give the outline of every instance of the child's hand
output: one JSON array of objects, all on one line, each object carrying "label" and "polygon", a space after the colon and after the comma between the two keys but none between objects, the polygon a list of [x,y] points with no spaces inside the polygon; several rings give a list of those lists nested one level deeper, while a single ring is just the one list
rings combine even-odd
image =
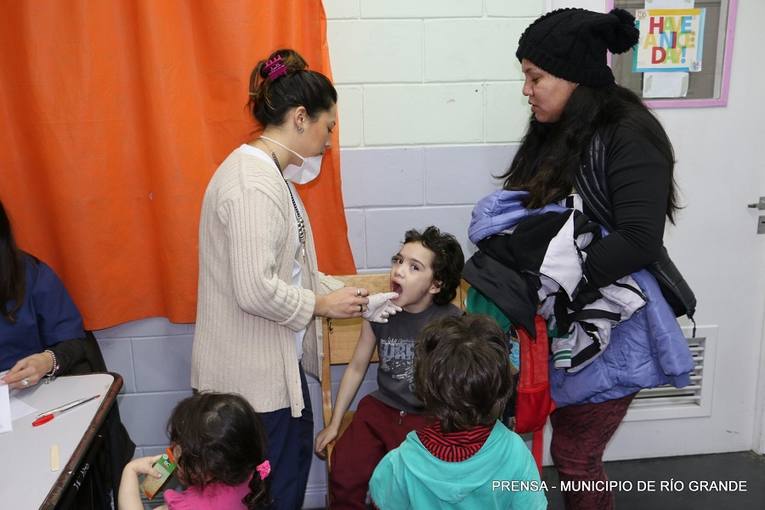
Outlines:
[{"label": "child's hand", "polygon": [[330,425],[324,429],[316,436],[315,445],[315,451],[317,455],[321,458],[326,458],[326,446],[336,439],[338,434],[338,429]]},{"label": "child's hand", "polygon": [[138,475],[142,474],[157,478],[161,477],[160,473],[152,467],[155,462],[160,459],[161,455],[138,458],[129,462],[125,467],[122,474],[119,490],[119,495],[116,507],[120,510],[143,510],[144,507],[140,496]]},{"label": "child's hand", "polygon": [[144,474],[142,475],[152,476],[156,478],[160,478],[161,474],[153,468],[153,464],[161,458],[161,454],[156,456],[138,458],[131,461],[126,465],[125,470],[133,473],[136,475]]}]

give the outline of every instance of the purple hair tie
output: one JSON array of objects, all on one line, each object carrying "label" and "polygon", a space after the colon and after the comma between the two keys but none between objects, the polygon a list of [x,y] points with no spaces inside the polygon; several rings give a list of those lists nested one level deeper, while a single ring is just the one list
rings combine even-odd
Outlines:
[{"label": "purple hair tie", "polygon": [[266,62],[264,69],[266,72],[270,81],[273,81],[282,76],[287,74],[287,68],[285,64],[281,55],[277,55]]}]

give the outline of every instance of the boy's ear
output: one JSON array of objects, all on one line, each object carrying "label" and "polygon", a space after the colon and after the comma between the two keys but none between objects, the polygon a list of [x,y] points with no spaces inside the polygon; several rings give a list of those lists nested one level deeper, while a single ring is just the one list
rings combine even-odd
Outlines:
[{"label": "boy's ear", "polygon": [[437,280],[433,280],[428,292],[431,294],[438,294],[440,291],[442,287],[442,282]]}]

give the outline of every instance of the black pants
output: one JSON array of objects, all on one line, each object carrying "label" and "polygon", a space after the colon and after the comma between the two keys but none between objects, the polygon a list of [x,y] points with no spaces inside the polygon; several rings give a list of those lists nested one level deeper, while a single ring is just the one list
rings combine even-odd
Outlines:
[{"label": "black pants", "polygon": [[258,413],[266,430],[268,442],[267,453],[272,469],[269,479],[274,510],[298,510],[302,507],[313,454],[313,416],[307,382],[302,366],[300,366],[302,392],[305,405],[300,418],[292,418],[290,408],[264,413]]}]

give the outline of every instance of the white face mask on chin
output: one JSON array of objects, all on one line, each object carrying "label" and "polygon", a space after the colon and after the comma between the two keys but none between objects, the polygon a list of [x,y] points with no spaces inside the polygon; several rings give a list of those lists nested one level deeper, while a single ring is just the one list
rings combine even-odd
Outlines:
[{"label": "white face mask on chin", "polygon": [[281,143],[268,137],[262,136],[260,137],[277,145],[278,145],[298,157],[302,160],[302,164],[299,166],[292,164],[287,165],[282,171],[284,178],[296,184],[305,184],[315,179],[321,171],[322,155],[311,157],[304,157]]}]

